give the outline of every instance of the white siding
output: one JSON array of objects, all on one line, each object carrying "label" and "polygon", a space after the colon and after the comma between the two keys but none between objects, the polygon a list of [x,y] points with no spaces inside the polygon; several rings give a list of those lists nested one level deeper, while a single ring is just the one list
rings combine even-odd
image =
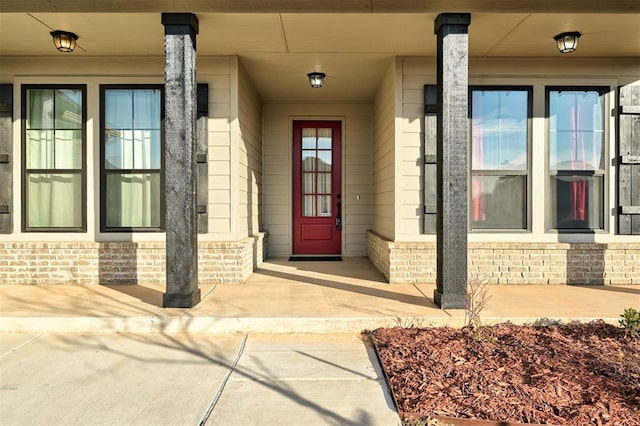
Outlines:
[{"label": "white siding", "polygon": [[237,231],[240,237],[251,236],[260,231],[261,223],[262,151],[262,101],[249,78],[241,63],[238,68],[238,82],[239,142],[238,199],[238,218]]},{"label": "white siding", "polygon": [[352,104],[308,104],[268,102],[263,105],[263,228],[269,233],[268,244],[269,257],[285,257],[291,255],[292,199],[291,151],[292,147],[292,120],[297,119],[343,120],[343,190],[342,195],[343,205],[343,256],[364,256],[366,252],[366,230],[371,227],[371,108],[369,104],[356,103]]},{"label": "white siding", "polygon": [[198,58],[198,69],[197,78],[199,83],[207,83],[209,87],[208,156],[209,192],[208,207],[209,227],[207,236],[200,235],[201,239],[225,240],[232,237],[232,228],[231,217],[233,194],[231,189],[232,179],[232,111],[237,100],[234,88],[237,77],[234,64],[238,60],[234,57],[222,57],[218,58]]},{"label": "white siding", "polygon": [[395,148],[396,136],[396,62],[392,61],[383,78],[376,94],[373,107],[373,133],[372,156],[372,211],[373,231],[391,240],[395,239],[395,188],[396,184],[395,165],[396,152]]},{"label": "white siding", "polygon": [[[558,241],[558,236],[545,230],[546,200],[546,139],[544,93],[546,85],[602,85],[611,87],[608,103],[609,110],[615,108],[617,86],[640,80],[637,58],[588,59],[574,58],[545,59],[471,58],[469,67],[470,85],[524,85],[533,86],[534,109],[533,114],[531,174],[532,185],[530,198],[532,211],[531,233],[469,233],[469,241],[522,241],[524,234],[527,241],[534,242]],[[395,241],[435,241],[435,235],[422,235],[423,184],[421,174],[422,170],[423,104],[423,85],[436,83],[436,58],[402,58],[402,125],[397,144],[400,188],[399,207],[396,211],[401,216]],[[615,168],[608,168],[608,196],[605,209],[609,226],[606,233],[587,236],[574,236],[575,242],[598,241],[610,241],[608,235],[613,237],[615,229]],[[615,159],[615,116],[607,113],[608,119],[607,128],[609,164]],[[617,242],[624,237],[614,236]]]}]

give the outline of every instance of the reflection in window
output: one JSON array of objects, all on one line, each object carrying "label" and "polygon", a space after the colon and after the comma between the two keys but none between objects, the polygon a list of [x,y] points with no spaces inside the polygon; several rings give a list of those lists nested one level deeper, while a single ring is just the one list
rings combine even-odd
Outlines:
[{"label": "reflection in window", "polygon": [[107,230],[128,229],[159,229],[162,225],[163,210],[161,205],[162,189],[162,170],[163,160],[162,149],[161,112],[162,108],[161,91],[160,87],[116,88],[105,86],[102,92],[102,99],[104,112],[102,145],[103,165],[103,219],[102,228]]},{"label": "reflection in window", "polygon": [[588,88],[584,89],[564,88],[547,88],[547,96],[549,131],[549,162],[551,209],[551,226],[556,229],[603,229],[604,225],[604,190],[605,158],[604,117],[604,95],[608,88]]},{"label": "reflection in window", "polygon": [[54,87],[24,86],[24,102],[25,130],[23,135],[25,167],[23,184],[25,189],[24,209],[25,213],[24,226],[25,230],[36,230],[63,229],[81,231],[85,228],[84,207],[84,144],[85,126],[84,107],[85,91],[84,87]]},{"label": "reflection in window", "polygon": [[332,215],[331,207],[332,175],[332,128],[302,128],[302,177],[303,217],[326,217]]},{"label": "reflection in window", "polygon": [[531,88],[511,88],[487,87],[471,89],[471,162],[472,166],[471,193],[471,229],[527,229],[527,184],[528,176],[529,128]]}]

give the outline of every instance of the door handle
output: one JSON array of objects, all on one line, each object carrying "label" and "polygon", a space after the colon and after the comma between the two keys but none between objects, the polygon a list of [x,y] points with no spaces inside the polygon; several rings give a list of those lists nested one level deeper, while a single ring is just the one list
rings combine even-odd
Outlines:
[{"label": "door handle", "polygon": [[337,205],[336,225],[336,229],[341,232],[342,228],[341,207],[341,194],[337,194],[336,199],[337,197],[337,202],[336,207]]}]

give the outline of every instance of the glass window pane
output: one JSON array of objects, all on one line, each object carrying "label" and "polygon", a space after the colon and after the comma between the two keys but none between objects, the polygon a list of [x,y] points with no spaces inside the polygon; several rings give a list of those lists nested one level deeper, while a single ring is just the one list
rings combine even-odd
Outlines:
[{"label": "glass window pane", "polygon": [[106,187],[107,227],[150,227],[159,228],[161,224],[160,191],[160,173],[151,174],[108,174],[106,178]]},{"label": "glass window pane", "polygon": [[303,211],[302,215],[306,217],[314,217],[315,215],[315,196],[303,196]]},{"label": "glass window pane", "polygon": [[27,169],[49,169],[54,167],[54,144],[53,140],[54,132],[51,130],[27,130],[26,135],[26,165]]},{"label": "glass window pane", "polygon": [[302,152],[302,170],[305,171],[315,171],[316,169],[316,151],[304,150]]},{"label": "glass window pane", "polygon": [[160,141],[160,130],[146,130],[142,131],[134,131],[133,156],[133,167],[137,169],[159,169],[161,164]]},{"label": "glass window pane", "polygon": [[318,205],[318,216],[321,217],[327,217],[331,216],[331,196],[326,196],[322,195],[324,196],[319,196],[317,197]]},{"label": "glass window pane", "polygon": [[477,170],[526,170],[528,166],[528,92],[515,90],[473,90],[472,95],[472,169]]},{"label": "glass window pane", "polygon": [[471,225],[473,229],[526,229],[526,176],[487,176],[477,175],[472,177],[471,200]]},{"label": "glass window pane", "polygon": [[318,128],[318,149],[328,149],[328,150],[332,149],[332,128]]},{"label": "glass window pane", "polygon": [[136,129],[160,129],[161,113],[160,114],[161,101],[160,90],[156,89],[138,89],[133,92],[133,100],[134,110],[133,114],[134,120],[133,127]]},{"label": "glass window pane", "polygon": [[550,141],[549,152],[549,165],[551,170],[603,170],[605,161],[604,156],[604,139],[603,122],[604,106],[602,98],[597,91],[549,91],[549,98],[549,137]]},{"label": "glass window pane", "polygon": [[54,167],[57,169],[82,169],[82,130],[57,130],[55,133],[55,142],[54,151],[55,163]]},{"label": "glass window pane", "polygon": [[120,89],[110,89],[105,91],[105,128],[110,129],[133,129],[133,103],[132,99],[133,95],[132,90]]},{"label": "glass window pane", "polygon": [[27,130],[26,135],[26,163],[28,169],[82,169],[82,131],[78,130],[50,131]]},{"label": "glass window pane", "polygon": [[315,181],[316,175],[313,173],[303,173],[303,193],[306,194],[312,194],[316,192],[315,190],[316,188]]},{"label": "glass window pane", "polygon": [[105,169],[132,169],[134,164],[133,149],[133,132],[128,130],[123,130],[119,131],[115,130],[107,130],[105,137]]},{"label": "glass window pane", "polygon": [[316,128],[302,128],[302,149],[316,149]]},{"label": "glass window pane", "polygon": [[54,93],[53,89],[29,89],[27,92],[27,129],[54,129],[54,99],[53,101]]},{"label": "glass window pane", "polygon": [[332,169],[332,164],[331,151],[318,151],[317,154],[319,160],[318,161],[318,171],[330,172]]},{"label": "glass window pane", "polygon": [[29,227],[37,228],[42,227],[46,228],[67,227],[82,228],[82,178],[80,174],[29,174],[27,178],[28,208],[27,222]]},{"label": "glass window pane", "polygon": [[551,177],[552,227],[558,229],[603,229],[603,176],[572,176],[556,175]]},{"label": "glass window pane", "polygon": [[82,91],[77,89],[60,89],[55,91],[55,125],[56,129],[82,129]]},{"label": "glass window pane", "polygon": [[317,175],[318,181],[318,188],[317,192],[320,194],[331,194],[331,177],[332,177],[330,173],[320,173]]}]

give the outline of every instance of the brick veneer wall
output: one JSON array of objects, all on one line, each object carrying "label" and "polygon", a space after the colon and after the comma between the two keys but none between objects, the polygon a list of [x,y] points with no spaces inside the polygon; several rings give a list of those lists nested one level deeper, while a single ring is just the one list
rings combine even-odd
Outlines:
[{"label": "brick veneer wall", "polygon": [[[165,242],[0,242],[0,284],[135,284],[139,283],[160,284],[165,283]],[[246,281],[253,271],[266,257],[266,233],[260,233],[254,236],[238,241],[215,242],[205,241],[198,242],[198,277],[200,283],[240,283]]]},{"label": "brick veneer wall", "polygon": [[[640,284],[640,243],[535,243],[468,243],[469,275],[496,284]],[[436,243],[416,242],[392,242],[369,230],[367,234],[367,256],[390,283],[436,283]]]}]

